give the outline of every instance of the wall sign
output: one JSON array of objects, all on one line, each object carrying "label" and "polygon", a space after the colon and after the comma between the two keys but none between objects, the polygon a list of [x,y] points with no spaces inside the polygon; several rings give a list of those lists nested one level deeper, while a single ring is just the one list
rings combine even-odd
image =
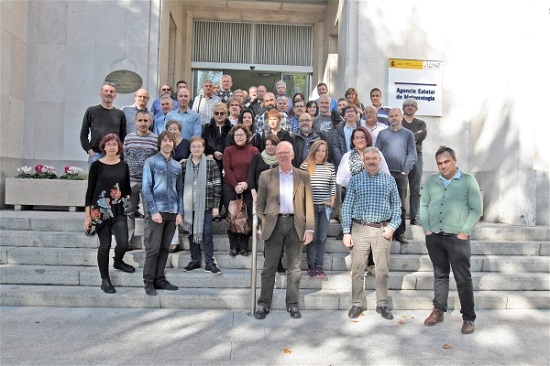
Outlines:
[{"label": "wall sign", "polygon": [[108,74],[105,79],[106,82],[110,82],[115,84],[116,88],[116,92],[122,94],[132,93],[138,90],[142,86],[143,82],[141,77],[136,73],[132,71],[128,70],[117,70]]},{"label": "wall sign", "polygon": [[419,109],[416,115],[433,116],[442,116],[442,79],[443,61],[419,60],[397,59],[388,59],[388,105],[402,108],[403,100],[411,98],[417,101]]}]

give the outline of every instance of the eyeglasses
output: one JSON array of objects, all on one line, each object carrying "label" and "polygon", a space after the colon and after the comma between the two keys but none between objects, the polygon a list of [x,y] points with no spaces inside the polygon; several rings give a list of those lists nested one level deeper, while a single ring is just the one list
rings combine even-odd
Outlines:
[{"label": "eyeglasses", "polygon": [[355,113],[357,112],[353,109],[349,109],[344,113]]},{"label": "eyeglasses", "polygon": [[295,108],[305,108],[305,106],[303,105],[295,105]]},{"label": "eyeglasses", "polygon": [[299,120],[299,123],[308,123],[313,121],[310,119],[306,120]]},{"label": "eyeglasses", "polygon": [[214,112],[214,115],[218,116],[221,115],[225,115],[225,112]]},{"label": "eyeglasses", "polygon": [[404,107],[415,107],[415,105],[413,104],[404,104]]}]

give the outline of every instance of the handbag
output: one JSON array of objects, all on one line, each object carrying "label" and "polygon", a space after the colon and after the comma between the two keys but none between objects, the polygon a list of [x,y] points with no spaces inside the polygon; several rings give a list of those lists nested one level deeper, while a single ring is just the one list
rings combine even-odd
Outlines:
[{"label": "handbag", "polygon": [[251,227],[249,218],[247,212],[247,208],[246,204],[242,198],[241,194],[239,198],[235,200],[231,200],[228,206],[228,213],[226,219],[228,224],[228,228],[232,233],[241,234],[247,234],[251,231]]}]

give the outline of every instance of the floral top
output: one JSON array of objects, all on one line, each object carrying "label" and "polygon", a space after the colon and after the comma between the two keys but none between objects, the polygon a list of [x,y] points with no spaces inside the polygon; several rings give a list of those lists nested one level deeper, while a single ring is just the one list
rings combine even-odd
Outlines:
[{"label": "floral top", "polygon": [[88,180],[88,186],[86,196],[85,205],[90,207],[91,218],[93,225],[100,225],[109,220],[114,219],[121,215],[126,215],[128,204],[128,199],[131,191],[130,186],[129,166],[123,161],[113,165],[105,164],[98,160],[91,165]]}]

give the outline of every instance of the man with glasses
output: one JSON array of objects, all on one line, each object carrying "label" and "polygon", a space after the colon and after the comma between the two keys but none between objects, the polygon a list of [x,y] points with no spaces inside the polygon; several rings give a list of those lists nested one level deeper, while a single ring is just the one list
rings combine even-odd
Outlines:
[{"label": "man with glasses", "polygon": [[137,112],[142,110],[147,111],[147,104],[149,100],[149,95],[146,89],[141,88],[134,93],[135,104],[125,106],[121,109],[125,115],[126,119],[126,130],[127,134],[134,132],[138,129],[136,128],[135,119]]},{"label": "man with glasses", "polygon": [[302,113],[299,118],[299,123],[300,127],[294,138],[294,154],[295,156],[292,163],[295,167],[299,168],[300,166],[308,156],[311,145],[316,141],[322,139],[320,135],[315,131],[313,129],[313,118],[307,113]]},{"label": "man with glasses", "polygon": [[238,123],[238,118],[241,112],[243,106],[242,102],[240,98],[234,95],[234,96],[230,97],[228,101],[229,112],[229,116],[227,117],[233,126],[234,125]]},{"label": "man with glasses", "polygon": [[378,121],[377,117],[378,111],[375,107],[370,105],[365,107],[364,116],[364,121],[362,121],[362,125],[367,128],[372,137],[373,145],[375,145],[379,132],[389,127],[388,126]]},{"label": "man with glasses", "polygon": [[215,104],[221,102],[221,98],[213,93],[213,84],[212,80],[205,80],[203,83],[203,94],[197,95],[194,100],[192,109],[199,114],[201,122],[203,126],[209,123],[213,115],[213,109]]},{"label": "man with glasses", "polygon": [[189,140],[194,136],[200,136],[202,131],[202,126],[199,114],[189,108],[190,94],[189,90],[182,88],[178,90],[178,109],[169,112],[166,116],[166,120],[169,121],[173,119],[177,120],[182,125],[181,138]]},{"label": "man with glasses", "polygon": [[419,213],[420,193],[423,166],[422,149],[422,143],[427,136],[427,130],[425,121],[415,118],[415,114],[418,109],[418,105],[416,99],[408,98],[403,103],[403,110],[404,114],[403,119],[403,127],[413,132],[416,146],[417,160],[409,173],[410,207],[409,217],[410,217],[410,225],[420,225],[420,221],[418,217]]},{"label": "man with glasses", "polygon": [[301,318],[299,307],[299,292],[301,276],[301,271],[300,267],[303,247],[312,241],[315,225],[313,199],[310,180],[308,173],[292,166],[294,155],[292,145],[285,140],[277,145],[276,154],[279,166],[262,172],[259,179],[256,210],[262,221],[262,238],[265,242],[265,258],[264,265],[261,275],[261,290],[255,315],[255,319],[264,319],[270,310],[272,302],[276,272],[282,250],[284,249],[287,272],[286,299],[286,308],[292,318]]},{"label": "man with glasses", "polygon": [[300,129],[299,120],[300,116],[306,111],[305,104],[305,102],[301,100],[295,100],[293,108],[292,108],[294,115],[290,117],[290,121],[291,131],[295,133]]},{"label": "man with glasses", "polygon": [[171,98],[172,94],[172,87],[168,84],[166,83],[161,86],[160,93],[160,95],[158,99],[154,100],[151,107],[151,113],[153,114],[153,118],[156,119],[161,116],[162,110],[161,104],[161,100],[162,96],[167,95],[172,99],[172,108],[175,109],[177,108],[177,101]]},{"label": "man with glasses", "polygon": [[93,162],[103,157],[99,145],[102,138],[107,134],[116,133],[123,142],[126,135],[126,118],[124,113],[120,110],[114,107],[113,102],[116,97],[116,88],[114,84],[106,81],[102,86],[99,95],[101,98],[101,103],[96,106],[92,106],[87,109],[84,115],[80,135],[81,146],[88,155],[88,166],[90,167]]}]

